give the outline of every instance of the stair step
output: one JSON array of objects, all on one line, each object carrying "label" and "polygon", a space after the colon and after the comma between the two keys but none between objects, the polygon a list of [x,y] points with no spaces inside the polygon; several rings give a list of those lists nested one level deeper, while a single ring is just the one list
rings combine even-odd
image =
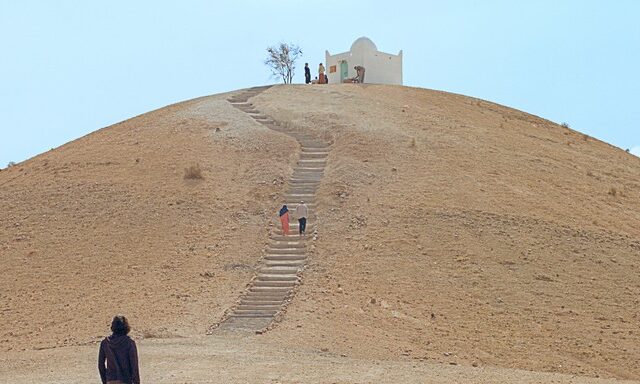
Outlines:
[{"label": "stair step", "polygon": [[263,273],[259,274],[256,281],[266,281],[281,282],[290,281],[295,282],[299,280],[299,277],[295,274],[277,274],[273,275],[267,274],[261,274]]},{"label": "stair step", "polygon": [[[289,223],[289,228],[290,232],[295,232],[295,236],[296,235],[293,239],[297,240],[298,239],[297,234],[297,232],[299,228],[299,224],[297,219],[293,219],[296,220]],[[308,223],[306,227],[307,231],[311,231],[315,229],[316,225],[310,225]],[[277,222],[278,227],[274,229],[281,231],[281,224]]]},{"label": "stair step", "polygon": [[282,302],[286,300],[288,295],[288,291],[286,294],[265,292],[249,292],[241,298],[241,302],[245,301],[248,302],[263,302],[261,301],[268,302]]},{"label": "stair step", "polygon": [[278,266],[282,267],[287,266],[299,266],[306,263],[306,255],[293,255],[289,254],[281,255],[273,254],[275,255],[265,255],[263,258],[263,262],[269,267],[274,267]]},{"label": "stair step", "polygon": [[250,288],[250,292],[276,292],[289,294],[292,288],[293,287],[280,287],[260,286],[253,286],[251,287]]},{"label": "stair step", "polygon": [[292,169],[295,171],[300,171],[317,172],[321,172],[325,170],[325,166],[322,164],[306,164],[302,165],[297,165]]},{"label": "stair step", "polygon": [[324,173],[325,169],[324,165],[320,166],[316,166],[298,165],[292,168],[293,172],[297,171],[310,171]]},{"label": "stair step", "polygon": [[283,300],[242,300],[239,305],[244,306],[281,306],[285,303],[284,302]]},{"label": "stair step", "polygon": [[235,310],[246,311],[278,311],[283,307],[280,305],[241,305],[237,306]]},{"label": "stair step", "polygon": [[[295,219],[289,219],[294,221],[290,221],[289,226],[290,230],[291,228],[295,228],[297,230],[298,226],[299,228],[299,223],[297,219],[293,218]],[[307,229],[311,228],[311,227],[308,223],[307,225]],[[280,224],[279,219],[277,223],[278,225]],[[294,240],[298,240],[296,237]]]},{"label": "stair step", "polygon": [[260,86],[256,86],[249,88],[249,90],[254,91],[261,93],[266,90],[270,89],[273,85],[262,85]]},{"label": "stair step", "polygon": [[273,254],[269,254],[264,257],[265,260],[283,261],[304,260],[307,258],[306,255],[280,254],[277,255]]},{"label": "stair step", "polygon": [[[278,248],[301,248],[305,247],[305,239],[298,236],[298,234],[291,234],[287,236],[273,235],[269,238],[270,242],[269,245],[275,244],[279,244]],[[281,245],[288,245],[291,247],[285,247]]]},{"label": "stair step", "polygon": [[305,238],[300,236],[298,233],[291,233],[287,236],[275,234],[271,234],[269,238],[272,242],[277,242],[281,241],[290,242],[291,240],[298,239],[301,241],[305,241]]},{"label": "stair step", "polygon": [[291,260],[275,258],[276,259],[269,259],[263,258],[263,262],[266,267],[286,267],[290,268],[295,267],[301,269],[306,263],[306,259],[293,259]]},{"label": "stair step", "polygon": [[316,193],[316,191],[314,188],[313,190],[307,189],[298,188],[294,189],[290,188],[288,192],[287,190],[287,195],[297,195],[295,194],[309,195],[315,197]]},{"label": "stair step", "polygon": [[309,169],[298,169],[294,168],[291,177],[293,179],[304,179],[314,181],[319,181],[319,177],[323,176],[324,170],[324,169],[313,170]]},{"label": "stair step", "polygon": [[324,170],[302,170],[294,169],[292,173],[291,178],[298,179],[304,179],[312,181],[320,181],[320,178],[323,176]]},{"label": "stair step", "polygon": [[298,272],[298,268],[260,268],[259,273],[271,275],[275,275],[279,274],[286,275],[292,275],[296,276]]},{"label": "stair step", "polygon": [[296,281],[272,281],[254,280],[253,285],[253,287],[287,287],[291,288],[295,285]]},{"label": "stair step", "polygon": [[[283,252],[279,252],[274,250],[274,251],[269,252],[269,251],[266,252],[265,257],[270,256],[274,256],[276,257],[281,256],[304,257],[306,256],[305,252],[294,252],[296,253],[291,252],[287,253]],[[266,259],[264,260],[268,260],[270,259]]]},{"label": "stair step", "polygon": [[[294,228],[290,227],[289,233],[288,237],[292,235],[296,237],[300,237],[299,230],[296,225],[296,227]],[[271,233],[274,235],[283,236],[283,232],[281,228],[277,228]],[[308,234],[312,233],[315,231],[315,227],[313,227],[307,226],[305,232]]]},{"label": "stair step", "polygon": [[267,314],[231,314],[228,318],[243,319],[263,318],[273,318],[274,316],[275,315]]},{"label": "stair step", "polygon": [[[290,211],[294,211],[295,209],[299,204],[301,200],[298,199],[294,200],[289,199],[289,201],[287,201],[285,200],[284,204],[286,204],[289,208]],[[306,201],[305,204],[310,208],[315,206],[315,201],[310,201],[307,203]]]},{"label": "stair step", "polygon": [[286,193],[289,194],[306,194],[315,195],[319,186],[318,184],[312,185],[306,185],[290,184],[288,189]]},{"label": "stair step", "polygon": [[321,183],[318,181],[312,181],[303,179],[291,178],[287,182],[291,185],[301,184],[308,185],[318,185]]},{"label": "stair step", "polygon": [[306,247],[304,242],[271,242],[266,249],[268,250],[270,249],[275,251],[284,250],[286,250],[281,253],[290,253],[299,252],[300,250],[305,251]]},{"label": "stair step", "polygon": [[232,316],[237,317],[273,317],[279,311],[275,310],[263,310],[265,311],[259,310],[235,310]]},{"label": "stair step", "polygon": [[324,168],[313,169],[309,168],[293,168],[293,173],[291,176],[292,179],[298,179],[297,175],[302,176],[303,179],[310,176],[321,176],[324,172]]},{"label": "stair step", "polygon": [[291,178],[287,181],[288,183],[288,187],[291,188],[314,188],[314,190],[317,190],[320,186],[320,180],[311,180],[300,178]]},{"label": "stair step", "polygon": [[[308,198],[313,198],[317,195],[314,193],[301,193],[304,192],[308,192],[308,190],[303,189],[299,189],[292,192],[287,191],[286,196],[304,195],[309,195],[307,199],[308,201],[307,203],[305,200],[305,204],[310,205],[308,204],[314,203],[315,205],[315,200],[312,201]],[[290,211],[294,211],[298,206],[299,203],[300,205],[300,200],[296,199],[297,200],[294,204],[293,202],[293,207],[289,207],[288,203],[287,206],[288,207]],[[287,200],[291,201],[291,198]]]},{"label": "stair step", "polygon": [[288,250],[284,251],[281,249],[276,249],[278,248],[274,249],[269,249],[265,250],[265,254],[268,255],[273,255],[275,256],[280,255],[284,256],[285,255],[302,256],[306,254],[306,249],[296,249],[296,251]]},{"label": "stair step", "polygon": [[[290,195],[288,194],[283,196],[284,201],[296,202],[291,210],[292,211],[294,211],[296,207],[300,204],[300,201],[304,201],[304,203],[308,205],[311,203],[315,203],[315,195],[299,194],[294,194]],[[295,220],[297,221],[297,217]],[[289,207],[288,203],[287,206]]]},{"label": "stair step", "polygon": [[[285,242],[290,244],[295,243],[300,243],[304,244],[305,243],[305,239],[304,238],[300,238],[297,233],[295,234],[292,233],[287,236],[277,235],[272,235],[270,236],[270,240],[280,242]],[[307,222],[309,221],[307,218]]]}]

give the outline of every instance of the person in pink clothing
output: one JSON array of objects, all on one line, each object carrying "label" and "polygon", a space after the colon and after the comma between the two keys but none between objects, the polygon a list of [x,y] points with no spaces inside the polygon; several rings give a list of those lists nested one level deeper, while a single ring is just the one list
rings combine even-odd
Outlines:
[{"label": "person in pink clothing", "polygon": [[284,236],[288,235],[289,231],[289,213],[288,209],[286,205],[283,205],[279,212],[279,215],[281,223],[283,234]]}]

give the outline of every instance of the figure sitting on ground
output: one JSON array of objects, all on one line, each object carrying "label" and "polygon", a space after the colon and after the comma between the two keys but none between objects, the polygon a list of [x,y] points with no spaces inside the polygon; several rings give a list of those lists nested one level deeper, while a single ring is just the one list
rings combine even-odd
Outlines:
[{"label": "figure sitting on ground", "polygon": [[349,78],[342,81],[345,83],[364,83],[365,72],[365,68],[362,66],[355,66],[354,68],[356,71],[356,76],[352,78]]}]

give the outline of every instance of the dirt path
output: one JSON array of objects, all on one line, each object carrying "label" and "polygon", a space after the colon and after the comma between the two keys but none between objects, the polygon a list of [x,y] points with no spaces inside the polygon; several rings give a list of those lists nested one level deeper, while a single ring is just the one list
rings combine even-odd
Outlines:
[{"label": "dirt path", "polygon": [[[209,336],[175,339],[153,339],[143,340],[138,343],[141,365],[141,378],[144,383],[223,383],[227,384],[266,383],[378,383],[382,384],[391,383],[561,383],[589,384],[602,383],[624,383],[625,381],[583,378],[567,375],[543,373],[488,367],[457,366],[416,361],[398,361],[354,358],[302,347],[294,348],[280,348],[266,341],[262,335],[226,337]],[[0,357],[0,383],[77,383],[98,382],[99,378],[96,367],[97,345],[77,347],[66,347],[40,351],[10,352]]]}]

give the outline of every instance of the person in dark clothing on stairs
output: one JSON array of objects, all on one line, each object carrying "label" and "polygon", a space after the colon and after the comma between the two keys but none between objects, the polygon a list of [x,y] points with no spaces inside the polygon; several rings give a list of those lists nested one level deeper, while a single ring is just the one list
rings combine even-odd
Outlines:
[{"label": "person in dark clothing on stairs", "polygon": [[308,208],[304,201],[301,201],[299,205],[296,208],[295,212],[297,219],[298,217],[299,225],[299,233],[301,236],[305,236],[307,218],[308,214]]},{"label": "person in dark clothing on stairs", "polygon": [[310,69],[307,62],[306,64],[305,62],[305,68],[304,66],[305,74],[305,83],[307,84],[311,83],[311,74]]},{"label": "person in dark clothing on stairs", "polygon": [[100,345],[98,360],[98,369],[103,384],[140,384],[137,349],[135,342],[128,335],[131,329],[125,316],[118,315],[113,318],[111,326],[112,335],[105,338]]}]

